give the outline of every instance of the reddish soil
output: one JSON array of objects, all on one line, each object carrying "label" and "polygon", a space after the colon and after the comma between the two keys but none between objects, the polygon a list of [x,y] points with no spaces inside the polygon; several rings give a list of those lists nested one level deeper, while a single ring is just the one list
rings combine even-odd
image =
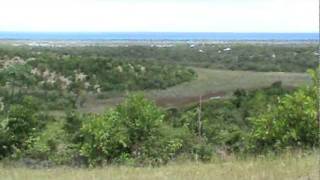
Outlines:
[{"label": "reddish soil", "polygon": [[[158,98],[154,99],[157,105],[164,107],[181,107],[195,103],[198,103],[200,98],[200,94],[199,96],[190,96],[172,97],[166,97]],[[226,94],[226,92],[210,92],[202,95],[202,100],[205,101],[211,99],[217,99],[224,98]],[[293,90],[297,88],[293,86],[285,86],[284,88],[289,90]],[[254,90],[256,89],[252,89],[250,90]]]}]

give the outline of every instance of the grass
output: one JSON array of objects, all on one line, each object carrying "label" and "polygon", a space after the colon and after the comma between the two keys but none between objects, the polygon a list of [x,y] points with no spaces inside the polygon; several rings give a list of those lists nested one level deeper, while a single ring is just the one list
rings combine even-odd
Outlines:
[{"label": "grass", "polygon": [[[198,73],[198,78],[192,81],[188,82],[163,90],[157,90],[145,91],[145,94],[150,98],[154,100],[160,105],[164,107],[176,107],[183,106],[190,103],[198,101],[198,96],[203,95],[208,98],[217,94],[227,95],[240,88],[245,89],[255,89],[268,86],[277,81],[282,81],[283,85],[289,87],[295,87],[306,84],[310,81],[308,74],[304,73],[295,73],[273,72],[264,72],[242,71],[218,70],[199,68],[192,68]],[[113,94],[113,97],[104,99],[97,99],[92,97],[87,99],[87,103],[84,108],[80,109],[80,111],[87,112],[103,112],[107,107],[112,107],[122,101],[123,99],[120,94]]]},{"label": "grass", "polygon": [[50,169],[34,169],[7,167],[0,166],[0,179],[3,180],[110,180],[108,179],[117,180],[195,180],[209,180],[213,179],[220,180],[317,180],[320,178],[319,173],[319,156],[315,153],[309,154],[286,154],[279,156],[271,157],[249,158],[241,160],[231,159],[223,162],[209,163],[208,164],[187,162],[183,163],[177,163],[155,168],[149,167],[141,167],[137,168],[133,167],[118,166],[112,166],[103,168],[87,169],[58,168]]},{"label": "grass", "polygon": [[182,96],[196,96],[200,94],[204,94],[212,92],[226,92],[228,93],[240,88],[247,89],[254,89],[269,86],[273,83],[277,81],[282,81],[283,85],[286,86],[295,87],[304,84],[308,82],[308,74],[302,73],[296,73],[274,72],[264,72],[242,71],[218,70],[207,69],[203,68],[192,68],[197,72],[198,76],[196,80],[178,85],[164,90],[159,90],[151,91],[150,94],[157,97],[169,96],[173,97]]}]

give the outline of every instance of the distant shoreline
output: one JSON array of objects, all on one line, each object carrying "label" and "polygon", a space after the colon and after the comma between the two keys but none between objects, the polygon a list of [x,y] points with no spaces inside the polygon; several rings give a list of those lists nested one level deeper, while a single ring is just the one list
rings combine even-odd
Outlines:
[{"label": "distant shoreline", "polygon": [[302,45],[309,44],[313,45],[315,44],[319,44],[319,40],[24,40],[0,39],[0,44],[5,44],[15,46],[23,46],[46,47],[56,47],[79,46],[116,46],[114,47],[121,46],[132,46],[136,45],[156,47],[168,47],[180,44],[198,45],[213,44],[256,44],[265,45],[263,44],[270,45],[286,45],[291,44]]},{"label": "distant shoreline", "polygon": [[319,41],[319,33],[241,33],[233,32],[235,33],[212,32],[95,32],[97,33],[91,32],[0,32],[0,40],[15,41],[44,41],[57,42],[61,41],[66,42],[89,42],[110,43],[108,42],[117,43],[121,42],[128,43],[138,43],[142,42],[146,43],[155,42],[159,43],[160,42],[172,43],[181,42],[207,42],[211,43],[240,42],[297,42]]}]

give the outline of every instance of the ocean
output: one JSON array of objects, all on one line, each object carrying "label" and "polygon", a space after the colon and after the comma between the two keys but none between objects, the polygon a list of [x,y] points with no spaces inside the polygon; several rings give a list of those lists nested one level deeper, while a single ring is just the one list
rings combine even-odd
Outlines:
[{"label": "ocean", "polygon": [[73,41],[198,41],[202,40],[213,41],[319,41],[319,33],[190,33],[168,32],[105,32],[97,33],[89,32],[85,33],[83,32],[79,33],[75,32],[0,32],[0,40],[42,40]]}]

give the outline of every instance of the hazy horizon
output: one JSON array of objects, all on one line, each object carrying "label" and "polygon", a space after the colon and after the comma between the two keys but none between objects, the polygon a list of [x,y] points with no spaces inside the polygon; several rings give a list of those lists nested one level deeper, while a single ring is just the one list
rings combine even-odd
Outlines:
[{"label": "hazy horizon", "polygon": [[196,34],[201,33],[205,33],[226,34],[319,34],[320,32],[315,31],[305,32],[261,32],[216,32],[212,31],[212,32],[207,31],[209,32],[202,31],[204,32],[196,31],[189,31],[191,32],[183,31],[182,32],[176,31],[2,31],[0,30],[1,33],[63,33],[70,34],[77,33],[81,34],[90,33],[116,33],[114,34],[120,33],[118,34],[127,33],[138,33],[136,34],[143,33],[181,33],[183,34],[192,33]]},{"label": "hazy horizon", "polygon": [[230,41],[236,40],[237,41],[243,41],[250,40],[254,41],[259,40],[265,41],[270,40],[286,41],[290,41],[319,40],[319,33],[227,33],[219,32],[221,33],[209,32],[0,32],[0,39],[15,40],[87,40],[91,41],[108,40],[137,40],[146,41],[150,40],[161,41],[165,40],[172,41],[179,41],[192,40],[199,41],[204,40],[219,41],[223,40]]},{"label": "hazy horizon", "polygon": [[256,34],[319,34],[320,32],[318,31],[311,31],[297,32],[291,31],[293,32],[270,32],[266,31],[256,32],[228,32],[204,31],[26,31],[20,30],[4,31],[0,30],[1,33],[120,33],[118,34],[123,33],[213,33],[220,34],[218,33],[224,34],[222,33],[235,34],[251,34],[249,33]]}]

